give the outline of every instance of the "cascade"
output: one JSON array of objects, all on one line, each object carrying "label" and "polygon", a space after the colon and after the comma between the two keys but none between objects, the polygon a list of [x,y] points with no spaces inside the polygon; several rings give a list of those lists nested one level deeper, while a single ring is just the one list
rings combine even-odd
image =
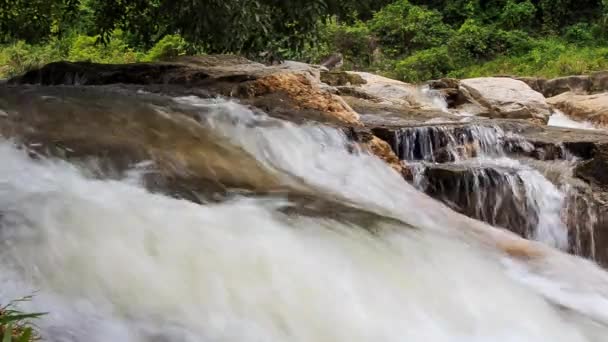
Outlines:
[{"label": "cascade", "polygon": [[[209,150],[231,151],[237,147],[260,164],[260,171],[242,162],[243,154],[226,154],[223,164],[252,172],[233,174],[279,180],[286,188],[340,203],[366,215],[367,219],[345,222],[320,215],[298,215],[283,209],[296,205],[283,193],[233,194],[219,201],[202,200],[198,203],[150,191],[145,187],[150,164],[134,164],[128,172],[107,174],[94,163],[78,163],[34,153],[31,146],[16,147],[16,141],[0,141],[0,263],[0,303],[35,292],[32,302],[22,304],[24,310],[50,312],[37,323],[46,341],[322,341],[426,341],[437,342],[484,341],[532,341],[601,342],[608,334],[608,275],[591,262],[556,251],[539,243],[522,241],[511,234],[460,215],[404,182],[399,174],[366,152],[349,150],[346,136],[338,129],[317,125],[296,126],[225,100],[182,97],[167,103],[154,102],[144,114],[147,121],[176,112],[186,115],[189,130],[201,129],[215,139]],[[537,214],[536,238],[543,241],[542,217],[554,210],[555,199],[543,203],[536,192],[545,191],[548,184],[541,184],[530,169],[503,161],[502,167],[511,167],[510,175],[492,176],[492,168],[481,169],[471,181],[480,183],[501,177],[534,201],[524,203]],[[489,141],[480,141],[478,157],[454,159],[455,167],[472,161],[484,167],[484,155],[498,164],[503,160]],[[418,177],[429,171],[428,165],[422,161]],[[441,141],[430,148],[436,150],[450,145]],[[465,141],[473,141],[482,135],[471,134]],[[29,110],[18,106],[6,112]],[[421,161],[428,156],[417,151]]]}]

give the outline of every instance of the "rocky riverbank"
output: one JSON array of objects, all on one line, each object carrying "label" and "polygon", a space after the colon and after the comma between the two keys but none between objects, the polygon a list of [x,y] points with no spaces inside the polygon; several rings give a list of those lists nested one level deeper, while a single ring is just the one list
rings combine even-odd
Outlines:
[{"label": "rocky riverbank", "polygon": [[[510,230],[526,238],[542,240],[536,228],[564,225],[567,246],[562,246],[556,237],[547,238],[558,247],[608,266],[608,181],[604,172],[608,158],[608,135],[602,132],[547,126],[553,111],[559,109],[574,120],[589,121],[601,129],[606,122],[608,77],[605,73],[552,80],[500,77],[462,80],[448,79],[430,81],[424,86],[412,85],[368,73],[328,71],[320,67],[293,62],[267,66],[232,56],[183,57],[173,62],[147,64],[107,65],[84,63],[54,63],[12,79],[0,88],[0,133],[28,147],[32,154],[49,154],[87,164],[93,156],[104,172],[124,172],[145,161],[152,161],[157,169],[146,176],[148,188],[195,200],[196,194],[207,193],[209,197],[237,189],[259,193],[289,191],[243,150],[217,143],[226,137],[216,136],[191,122],[202,120],[196,98],[232,97],[251,109],[299,125],[313,125],[318,122],[340,128],[352,142],[351,151],[375,154],[420,189],[459,212]],[[553,208],[541,194],[532,194],[537,183],[529,183],[534,176],[554,186],[559,208]],[[557,218],[556,222],[542,222],[541,217]],[[154,102],[161,108],[174,107],[174,112],[153,107]],[[28,109],[17,113],[10,110],[17,107]],[[298,197],[305,198],[305,192],[300,191]],[[168,102],[167,97],[181,100]]]}]

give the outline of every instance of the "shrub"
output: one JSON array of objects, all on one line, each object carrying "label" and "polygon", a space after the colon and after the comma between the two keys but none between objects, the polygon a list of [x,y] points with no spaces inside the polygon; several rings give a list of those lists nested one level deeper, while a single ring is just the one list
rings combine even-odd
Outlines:
[{"label": "shrub", "polygon": [[527,34],[521,31],[507,31],[489,26],[483,26],[474,20],[467,20],[460,28],[450,41],[448,45],[451,52],[460,65],[466,65],[481,61],[485,61],[503,54],[519,54],[528,52],[532,47],[532,40]]},{"label": "shrub", "polygon": [[398,0],[376,13],[370,23],[370,27],[374,35],[378,37],[379,41],[383,48],[384,52],[391,56],[397,56],[410,53],[415,51],[438,46],[444,44],[448,39],[452,33],[451,28],[442,21],[442,17],[439,12],[410,4],[407,0]]},{"label": "shrub", "polygon": [[438,47],[425,50],[419,51],[397,63],[395,70],[395,74],[402,80],[410,82],[417,82],[439,78],[444,76],[453,70],[453,63],[446,47]]},{"label": "shrub", "polygon": [[579,44],[587,44],[594,40],[592,28],[586,23],[577,23],[566,28],[564,34],[564,38],[569,42]]},{"label": "shrub", "polygon": [[509,30],[513,29],[530,28],[535,17],[536,11],[536,7],[528,0],[521,2],[517,2],[514,0],[508,0],[499,17],[499,22],[501,26]]},{"label": "shrub", "polygon": [[148,61],[165,60],[177,57],[186,54],[187,50],[187,43],[181,36],[177,35],[166,35],[151,48],[143,59],[143,60]]},{"label": "shrub", "polygon": [[346,67],[356,69],[363,67],[369,66],[371,62],[374,47],[372,38],[368,27],[362,21],[357,21],[352,25],[348,25],[334,21],[331,21],[325,29],[324,36],[330,48],[326,52],[331,53],[338,52],[342,54],[346,63]]}]

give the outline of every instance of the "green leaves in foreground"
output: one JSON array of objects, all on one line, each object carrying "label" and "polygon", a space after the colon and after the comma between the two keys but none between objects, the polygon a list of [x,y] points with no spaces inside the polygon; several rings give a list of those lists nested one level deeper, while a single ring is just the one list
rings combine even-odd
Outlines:
[{"label": "green leaves in foreground", "polygon": [[4,307],[0,307],[0,342],[28,342],[38,340],[38,336],[34,331],[33,326],[30,320],[38,318],[46,314],[47,313],[23,313],[15,308],[15,303],[31,300],[31,297],[26,297],[13,301]]}]

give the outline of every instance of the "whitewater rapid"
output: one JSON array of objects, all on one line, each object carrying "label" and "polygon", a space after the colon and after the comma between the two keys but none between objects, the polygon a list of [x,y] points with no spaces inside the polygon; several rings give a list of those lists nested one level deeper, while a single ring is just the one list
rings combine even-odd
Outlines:
[{"label": "whitewater rapid", "polygon": [[175,101],[214,110],[200,119],[201,124],[214,129],[241,146],[286,183],[293,184],[391,218],[365,224],[346,223],[321,217],[290,215],[280,209],[291,204],[283,197],[246,198],[237,195],[223,202],[198,204],[148,192],[138,181],[136,172],[121,180],[95,179],[77,166],[59,160],[33,159],[7,141],[0,143],[0,302],[35,293],[34,301],[24,304],[24,309],[50,313],[37,323],[47,341],[271,341],[425,341],[438,342],[603,341],[608,332],[608,276],[590,262],[555,252],[556,259],[524,262],[510,258],[486,245],[475,229],[486,229],[415,190],[378,159],[363,152],[349,153],[346,138],[337,130],[316,126],[299,127],[257,115],[237,103],[181,97]]}]

